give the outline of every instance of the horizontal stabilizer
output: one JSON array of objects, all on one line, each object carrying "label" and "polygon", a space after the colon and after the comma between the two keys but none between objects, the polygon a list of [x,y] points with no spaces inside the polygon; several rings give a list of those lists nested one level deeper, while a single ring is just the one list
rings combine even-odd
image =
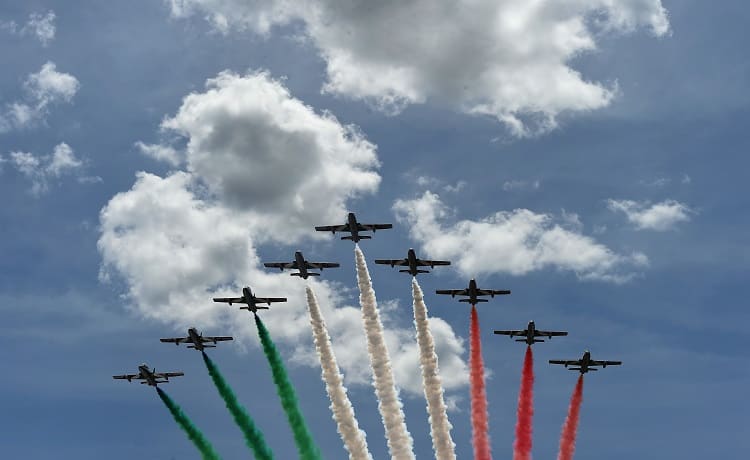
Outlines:
[{"label": "horizontal stabilizer", "polygon": [[526,342],[526,339],[515,339],[516,342]]},{"label": "horizontal stabilizer", "polygon": [[543,339],[534,339],[535,344],[536,343],[541,343],[546,341]]}]

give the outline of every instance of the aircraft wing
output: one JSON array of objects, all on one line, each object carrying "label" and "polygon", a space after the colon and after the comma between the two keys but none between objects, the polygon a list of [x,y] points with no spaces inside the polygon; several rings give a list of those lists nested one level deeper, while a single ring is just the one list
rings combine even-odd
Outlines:
[{"label": "aircraft wing", "polygon": [[233,303],[245,303],[243,298],[241,297],[232,297],[230,298],[213,298],[214,303],[215,302],[223,302],[232,304]]},{"label": "aircraft wing", "polygon": [[201,338],[203,343],[213,342],[213,343],[221,341],[229,341],[233,340],[233,337],[229,336],[202,336]]},{"label": "aircraft wing", "polygon": [[260,297],[256,297],[255,299],[256,303],[264,303],[269,304],[275,302],[287,302],[287,298],[282,298]]},{"label": "aircraft wing", "polygon": [[298,267],[296,261],[287,263],[278,262],[264,263],[264,266],[268,268],[278,268],[283,270],[284,269],[297,269]]},{"label": "aircraft wing", "polygon": [[153,375],[155,379],[172,377],[183,376],[184,376],[184,372],[166,372],[162,373],[154,373]]},{"label": "aircraft wing", "polygon": [[581,365],[583,361],[579,360],[549,360],[550,365],[551,364],[572,365]]},{"label": "aircraft wing", "polygon": [[503,335],[507,335],[512,337],[517,336],[526,336],[528,331],[526,330],[496,330],[495,329],[494,334]]},{"label": "aircraft wing", "polygon": [[456,296],[457,295],[461,296],[465,296],[469,294],[467,289],[454,289],[452,290],[436,290],[436,294],[440,294]]},{"label": "aircraft wing", "polygon": [[378,229],[390,229],[392,228],[392,224],[359,224],[358,229],[360,231],[374,231]]},{"label": "aircraft wing", "polygon": [[161,343],[162,342],[169,343],[178,343],[176,344],[183,343],[190,343],[191,341],[189,337],[181,337],[179,338],[160,338]]},{"label": "aircraft wing", "polygon": [[416,263],[418,267],[419,266],[428,266],[432,267],[442,265],[450,265],[451,263],[450,261],[428,260],[417,259]]},{"label": "aircraft wing", "polygon": [[477,292],[478,295],[486,296],[489,295],[493,296],[494,295],[506,295],[511,294],[511,290],[494,290],[478,289]]},{"label": "aircraft wing", "polygon": [[130,380],[135,379],[142,379],[142,377],[138,374],[126,374],[124,375],[117,375],[113,376],[113,379],[126,379],[130,381]]},{"label": "aircraft wing", "polygon": [[382,264],[394,266],[408,266],[409,264],[407,259],[376,259],[375,262],[377,264]]},{"label": "aircraft wing", "polygon": [[319,269],[328,268],[335,268],[340,266],[340,264],[339,263],[317,262],[307,262],[307,268]]},{"label": "aircraft wing", "polygon": [[543,336],[547,337],[562,336],[567,336],[569,332],[559,331],[547,331],[535,330],[535,336]]},{"label": "aircraft wing", "polygon": [[597,360],[591,360],[589,365],[592,366],[600,366],[617,365],[621,365],[622,363],[621,361],[617,361]]},{"label": "aircraft wing", "polygon": [[347,231],[349,227],[347,226],[349,225],[333,225],[329,226],[316,226],[315,229],[317,231],[325,231],[338,232]]}]

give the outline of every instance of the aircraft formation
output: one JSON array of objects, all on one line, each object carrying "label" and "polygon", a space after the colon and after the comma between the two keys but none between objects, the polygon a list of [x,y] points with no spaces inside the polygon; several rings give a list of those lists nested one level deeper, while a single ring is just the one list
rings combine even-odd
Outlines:
[{"label": "aircraft formation", "polygon": [[[349,233],[340,240],[348,240],[357,244],[360,240],[371,239],[372,235],[362,233],[393,228],[391,223],[365,224],[359,223],[354,213],[349,213],[345,223],[338,225],[315,226],[315,230],[335,233]],[[389,265],[393,268],[402,267],[398,272],[410,274],[415,280],[418,275],[428,273],[436,267],[450,265],[451,261],[422,259],[418,257],[414,249],[409,248],[404,259],[374,259],[375,264]],[[296,276],[306,280],[310,277],[321,276],[319,272],[327,268],[337,268],[341,264],[332,262],[315,262],[306,260],[302,252],[297,250],[291,262],[267,262],[262,265],[268,268],[277,268],[281,271],[292,270],[291,276]],[[479,303],[488,302],[487,298],[512,294],[510,290],[484,289],[478,287],[475,279],[470,279],[466,288],[458,289],[439,289],[434,292],[439,295],[448,295],[472,306],[472,313]],[[288,302],[286,297],[258,297],[249,286],[244,286],[239,297],[217,297],[212,300],[218,303],[241,304],[240,309],[245,309],[256,315],[260,309],[270,309],[272,303]],[[537,329],[535,321],[529,321],[524,329],[512,330],[494,330],[494,334],[507,336],[517,342],[527,343],[529,353],[533,345],[555,337],[568,336],[568,331],[550,331]],[[194,327],[190,327],[184,337],[160,338],[163,343],[185,344],[189,348],[202,352],[207,348],[214,348],[220,342],[233,340],[232,336],[205,336]],[[549,360],[549,364],[562,365],[569,370],[578,372],[582,375],[609,366],[620,366],[622,361],[602,360],[592,359],[590,351],[586,349],[580,359],[558,360]],[[183,372],[159,372],[145,364],[140,364],[136,374],[113,375],[114,379],[131,381],[135,380],[146,385],[156,387],[160,384],[168,383],[170,377],[184,376]]]}]

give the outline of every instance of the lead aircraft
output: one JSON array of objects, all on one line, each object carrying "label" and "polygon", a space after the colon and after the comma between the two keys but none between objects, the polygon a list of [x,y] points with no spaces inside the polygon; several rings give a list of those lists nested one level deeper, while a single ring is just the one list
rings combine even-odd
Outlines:
[{"label": "lead aircraft", "polygon": [[373,236],[365,235],[360,235],[359,232],[366,231],[370,231],[375,232],[379,229],[391,229],[393,224],[362,224],[357,221],[355,214],[350,212],[348,215],[346,223],[342,225],[318,226],[314,227],[318,231],[329,231],[334,234],[337,232],[348,232],[352,235],[341,237],[341,240],[350,240],[356,243],[363,239],[371,239]]}]

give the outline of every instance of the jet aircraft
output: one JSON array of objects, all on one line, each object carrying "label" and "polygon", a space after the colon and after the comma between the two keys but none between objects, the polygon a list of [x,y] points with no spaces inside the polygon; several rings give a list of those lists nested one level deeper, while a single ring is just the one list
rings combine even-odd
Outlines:
[{"label": "jet aircraft", "polygon": [[[563,364],[568,370],[579,371],[582,375],[590,371],[597,371],[596,366],[601,366],[605,368],[608,366],[621,365],[622,361],[610,361],[592,360],[590,356],[590,351],[586,350],[584,353],[582,358],[578,360],[549,360],[549,364]],[[567,367],[569,366],[578,366],[576,367]]]},{"label": "jet aircraft", "polygon": [[529,321],[526,330],[495,330],[493,334],[506,335],[510,338],[517,337],[524,337],[516,340],[518,342],[525,342],[529,345],[533,345],[535,343],[544,342],[544,339],[539,339],[536,337],[546,337],[551,338],[555,336],[567,336],[569,332],[561,331],[544,331],[536,329],[534,321]]},{"label": "jet aircraft", "polygon": [[[196,330],[197,329],[193,327],[188,329],[188,337],[170,338],[161,338],[160,341],[166,343],[175,343],[175,345],[179,345],[181,343],[191,343],[186,347],[202,351],[206,348],[216,347],[217,342],[222,341],[229,341],[234,339],[230,336],[204,336]],[[213,345],[205,345],[208,343],[213,343]]]},{"label": "jet aircraft", "polygon": [[365,235],[360,235],[359,232],[366,231],[370,231],[375,232],[379,229],[391,229],[393,224],[362,224],[357,222],[355,214],[350,212],[348,215],[346,223],[342,225],[320,226],[314,227],[318,231],[329,231],[334,234],[337,232],[348,232],[352,235],[341,237],[341,240],[350,240],[356,243],[363,239],[371,239],[373,236]]},{"label": "jet aircraft", "polygon": [[376,259],[374,263],[379,264],[390,265],[391,267],[398,266],[407,266],[410,268],[398,270],[400,272],[405,273],[409,273],[413,276],[416,276],[420,273],[430,273],[430,271],[418,269],[418,267],[430,267],[451,265],[449,261],[431,260],[425,260],[417,258],[414,250],[410,248],[405,259]]},{"label": "jet aircraft", "polygon": [[132,382],[133,379],[138,380],[143,380],[139,383],[155,387],[160,383],[168,383],[170,377],[184,376],[184,372],[172,372],[158,373],[155,368],[151,369],[145,364],[141,364],[138,368],[138,373],[134,374],[116,375],[112,377],[115,379],[124,379]]},{"label": "jet aircraft", "polygon": [[333,268],[341,266],[337,263],[319,262],[310,262],[305,260],[301,251],[295,251],[295,260],[288,263],[278,262],[264,263],[264,267],[274,268],[278,268],[283,271],[285,269],[295,269],[300,271],[289,275],[294,276],[298,276],[306,280],[310,276],[320,276],[320,273],[307,271],[310,269],[318,269],[322,270],[325,268]]},{"label": "jet aircraft", "polygon": [[[271,297],[267,298],[263,297],[256,297],[253,293],[250,287],[245,286],[242,290],[242,297],[220,298],[213,298],[213,302],[221,302],[228,303],[230,306],[234,303],[242,303],[247,305],[239,308],[241,309],[246,309],[254,313],[261,309],[268,309],[272,302],[286,302],[288,298],[277,298]],[[269,306],[260,306],[257,304],[262,304],[264,303]]]},{"label": "jet aircraft", "polygon": [[478,296],[491,296],[493,299],[495,295],[507,295],[512,292],[509,290],[490,290],[477,288],[477,285],[475,279],[470,279],[468,288],[456,290],[436,290],[437,294],[451,295],[452,297],[459,296],[468,296],[468,298],[459,300],[459,302],[467,302],[475,306],[479,302],[487,302],[487,299],[479,299]]}]

